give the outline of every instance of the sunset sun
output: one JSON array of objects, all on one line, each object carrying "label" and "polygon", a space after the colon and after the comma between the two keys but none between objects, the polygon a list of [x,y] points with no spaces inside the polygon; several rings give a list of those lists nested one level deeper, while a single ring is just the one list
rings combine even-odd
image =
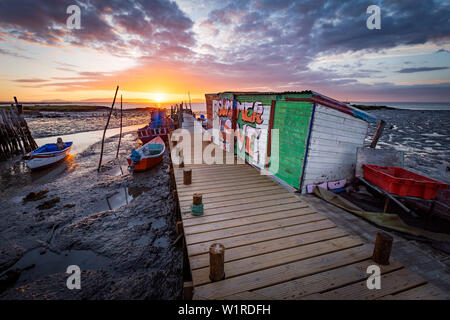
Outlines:
[{"label": "sunset sun", "polygon": [[166,101],[167,99],[167,95],[164,93],[151,93],[150,95],[150,99],[158,103],[161,103]]}]

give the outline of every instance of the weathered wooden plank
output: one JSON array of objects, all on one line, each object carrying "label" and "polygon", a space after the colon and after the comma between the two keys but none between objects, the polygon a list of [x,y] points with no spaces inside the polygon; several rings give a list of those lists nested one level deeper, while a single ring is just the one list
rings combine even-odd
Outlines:
[{"label": "weathered wooden plank", "polygon": [[321,294],[310,297],[314,298],[330,300],[371,300],[380,298],[387,295],[390,295],[404,291],[426,283],[424,279],[417,274],[407,269],[402,269],[381,276],[381,289],[373,290],[368,289],[365,281],[360,282],[337,289]]},{"label": "weathered wooden plank", "polygon": [[206,284],[195,288],[194,296],[210,299],[216,299],[245,291],[249,291],[268,286],[292,280],[301,277],[336,268],[345,265],[362,261],[367,259],[372,255],[371,246],[365,245],[320,256],[305,260],[285,264],[271,268],[239,276],[213,283]]},{"label": "weathered wooden plank", "polygon": [[[227,262],[259,255],[271,252],[309,244],[331,239],[343,237],[348,235],[346,232],[338,228],[332,228],[306,233],[298,234],[291,236],[265,241],[243,246],[226,249],[225,261]],[[209,254],[202,254],[190,257],[190,265],[192,270],[209,266]]]},{"label": "weathered wooden plank", "polygon": [[[328,240],[302,246],[299,246],[282,250],[279,250],[256,256],[228,262],[225,263],[225,273],[227,278],[231,278],[237,276],[277,266],[318,256],[338,251],[362,245],[362,242],[349,236]],[[209,267],[192,270],[192,277],[194,286],[210,283],[209,274]]]},{"label": "weathered wooden plank", "polygon": [[241,217],[237,219],[228,220],[222,221],[218,221],[210,223],[193,226],[185,226],[184,229],[186,235],[189,235],[199,233],[208,232],[212,230],[216,230],[229,228],[257,223],[262,222],[299,216],[311,214],[316,212],[316,210],[309,207],[306,208],[289,210],[254,216],[246,217]]},{"label": "weathered wooden plank", "polygon": [[[203,203],[206,204],[206,203],[223,202],[233,200],[240,198],[244,196],[247,198],[258,197],[262,197],[274,194],[287,194],[287,192],[281,188],[268,188],[267,190],[249,191],[247,190],[243,195],[243,191],[237,194],[228,195],[218,194],[214,194],[211,196],[207,193],[203,195]],[[184,196],[179,198],[180,202],[187,201],[191,201],[193,197],[189,196]]]},{"label": "weathered wooden plank", "polygon": [[[264,176],[254,170],[243,170],[243,172],[235,171],[231,173],[224,172],[220,171],[220,180],[217,178],[218,172],[205,175],[199,175],[197,172],[193,171],[192,176],[193,177],[192,181],[198,183],[213,181],[217,181],[218,180],[221,182],[229,181],[235,179],[242,179],[252,177],[266,177]],[[182,181],[183,175],[179,173],[175,173],[175,179],[178,181]]]},{"label": "weathered wooden plank", "polygon": [[[287,299],[298,299],[313,294],[354,283],[368,278],[367,267],[375,263],[371,260],[367,260],[361,262],[305,277],[282,283],[272,286],[256,290],[255,292],[262,295],[270,297],[276,300]],[[399,262],[392,260],[390,264],[386,266],[379,266],[382,274],[402,268],[402,266]]]},{"label": "weathered wooden plank", "polygon": [[[244,197],[236,198],[232,200],[222,202],[204,203],[204,208],[205,212],[210,209],[230,207],[237,207],[238,211],[241,205],[261,202],[261,199],[264,199],[264,201],[278,200],[285,199],[294,199],[298,200],[295,196],[289,193],[285,192],[280,194],[273,194],[267,195],[261,198],[257,196],[249,197],[248,198],[246,194]],[[180,207],[183,212],[190,211],[190,205],[192,204],[192,200],[188,200],[180,201]]]},{"label": "weathered wooden plank", "polygon": [[315,213],[311,214],[288,218],[275,220],[266,222],[256,223],[251,225],[247,225],[226,229],[218,230],[214,230],[198,234],[186,235],[186,241],[188,245],[217,239],[221,239],[261,231],[280,228],[297,224],[303,224],[317,221],[326,220],[325,216]]},{"label": "weathered wooden plank", "polygon": [[253,216],[262,215],[294,209],[308,208],[309,206],[303,202],[294,202],[290,203],[284,204],[277,206],[273,206],[249,210],[241,211],[230,212],[222,214],[197,216],[193,219],[184,219],[184,226],[191,226],[204,224],[214,222],[224,221],[229,220]]},{"label": "weathered wooden plank", "polygon": [[245,292],[242,292],[225,297],[223,297],[223,300],[243,300],[247,301],[256,300],[271,300],[271,298],[252,292],[248,291],[243,291]]},{"label": "weathered wooden plank", "polygon": [[[229,212],[242,211],[259,208],[264,208],[270,206],[276,207],[276,206],[284,204],[291,203],[299,202],[298,198],[285,198],[287,199],[282,199],[263,201],[251,203],[243,204],[238,206],[222,207],[218,208],[208,209],[204,211],[204,215],[210,215],[221,214]],[[198,218],[190,215],[190,210],[186,211],[182,211],[183,216],[183,220],[187,219]]]},{"label": "weathered wooden plank", "polygon": [[[220,243],[224,245],[227,250],[231,248],[269,240],[281,238],[293,235],[332,228],[336,225],[329,220],[323,220],[321,221],[296,225],[275,229],[228,238],[220,239]],[[187,247],[188,253],[190,257],[196,255],[208,252],[210,245],[217,241],[215,240],[195,244],[191,244]]]},{"label": "weathered wooden plank", "polygon": [[243,177],[230,180],[226,181],[211,179],[210,181],[188,185],[184,185],[182,179],[176,181],[178,185],[177,188],[180,192],[186,190],[190,190],[196,187],[200,187],[204,188],[213,186],[222,187],[232,187],[236,185],[238,180],[240,184],[244,184],[247,182],[272,182],[266,177],[259,175],[254,175],[256,176]]},{"label": "weathered wooden plank", "polygon": [[194,185],[196,186],[190,185],[191,186],[176,187],[180,195],[184,195],[189,194],[192,192],[198,192],[202,193],[209,192],[207,193],[219,192],[222,190],[227,190],[228,188],[232,188],[238,190],[245,190],[249,187],[253,186],[278,186],[275,182],[269,180],[265,181],[258,181],[252,180],[254,181],[239,182],[239,184],[224,185],[219,183],[211,186],[206,186],[202,185],[200,186]]},{"label": "weathered wooden plank", "polygon": [[449,294],[446,293],[437,287],[429,283],[424,285],[398,293],[394,295],[388,295],[381,298],[381,300],[449,300],[450,298]]},{"label": "weathered wooden plank", "polygon": [[[237,190],[233,189],[220,191],[221,192],[212,193],[206,192],[208,193],[203,194],[203,201],[207,200],[224,199],[224,197],[242,195],[242,190]],[[267,191],[272,192],[286,192],[286,190],[279,186],[270,185],[263,187],[257,186],[250,188],[246,188],[246,194],[257,193],[261,192],[262,193]],[[179,201],[187,200],[191,199],[194,192],[191,194],[179,196]]]}]

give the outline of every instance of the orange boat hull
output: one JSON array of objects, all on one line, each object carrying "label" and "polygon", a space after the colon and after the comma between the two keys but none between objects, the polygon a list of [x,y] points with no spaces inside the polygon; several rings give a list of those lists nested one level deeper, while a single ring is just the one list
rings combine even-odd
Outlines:
[{"label": "orange boat hull", "polygon": [[[134,166],[133,170],[136,171],[145,171],[155,166],[161,162],[162,160],[163,155],[160,155],[160,156],[152,158],[144,158],[140,161],[139,162],[134,164]],[[127,158],[128,165],[131,166],[132,164],[132,160]]]}]

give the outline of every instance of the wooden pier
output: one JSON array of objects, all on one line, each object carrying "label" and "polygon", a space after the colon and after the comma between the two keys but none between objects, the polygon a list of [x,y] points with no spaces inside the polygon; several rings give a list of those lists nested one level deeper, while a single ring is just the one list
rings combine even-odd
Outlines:
[{"label": "wooden pier", "polygon": [[[304,196],[289,191],[248,164],[220,165],[185,165],[183,169],[174,164],[174,173],[192,280],[194,299],[259,299],[421,299],[449,299],[447,294],[391,258],[389,265],[381,265],[381,289],[368,289],[366,284],[368,276],[367,267],[376,263],[371,259],[375,243],[365,243],[360,239],[346,232],[308,204]],[[225,279],[211,283],[209,276],[209,249],[212,243],[220,243],[225,247],[224,262]],[[193,216],[190,211],[194,193],[202,195],[204,210],[203,216]],[[188,185],[183,184],[183,171],[186,167],[192,170],[192,183]]]}]

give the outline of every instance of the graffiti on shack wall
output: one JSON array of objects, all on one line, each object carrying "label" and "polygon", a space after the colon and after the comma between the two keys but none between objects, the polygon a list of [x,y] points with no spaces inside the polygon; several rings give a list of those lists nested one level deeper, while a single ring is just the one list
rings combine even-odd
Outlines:
[{"label": "graffiti on shack wall", "polygon": [[235,134],[236,134],[236,153],[240,158],[244,159],[251,164],[263,169],[267,161],[267,142],[270,118],[270,105],[263,105],[263,103],[259,101],[260,102],[237,102],[236,108],[237,112],[237,118]]},{"label": "graffiti on shack wall", "polygon": [[212,101],[213,105],[213,129],[215,129],[215,133],[213,135],[213,142],[218,145],[222,147],[225,151],[231,151],[231,148],[233,140],[233,99],[218,99]]}]

